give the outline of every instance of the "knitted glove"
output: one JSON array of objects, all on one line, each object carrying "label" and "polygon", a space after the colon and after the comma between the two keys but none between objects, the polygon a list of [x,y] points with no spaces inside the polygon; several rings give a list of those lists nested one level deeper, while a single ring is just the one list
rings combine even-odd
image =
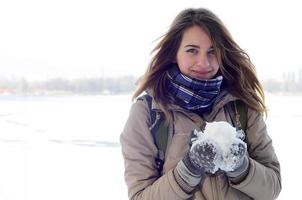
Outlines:
[{"label": "knitted glove", "polygon": [[228,169],[223,169],[230,178],[234,180],[238,180],[244,178],[247,174],[248,173],[249,161],[247,151],[247,147],[246,143],[241,140],[245,138],[240,137],[241,134],[237,134],[237,140],[232,145],[227,154],[223,155],[223,161],[227,160],[229,163],[230,168]]},{"label": "knitted glove", "polygon": [[216,162],[218,159],[222,159],[220,155],[221,155],[220,150],[214,142],[207,140],[201,142],[196,140],[196,132],[193,132],[191,139],[191,147],[182,160],[177,164],[176,171],[175,175],[176,179],[179,184],[185,191],[189,192],[193,190],[195,186],[199,184],[205,172],[215,173],[218,169]]},{"label": "knitted glove", "polygon": [[222,159],[221,155],[221,151],[217,144],[214,141],[210,140],[204,140],[202,141],[195,141],[192,146],[188,154],[189,159],[186,160],[190,168],[199,169],[203,169],[205,172],[214,174],[218,169],[217,163],[219,163],[218,161]]}]

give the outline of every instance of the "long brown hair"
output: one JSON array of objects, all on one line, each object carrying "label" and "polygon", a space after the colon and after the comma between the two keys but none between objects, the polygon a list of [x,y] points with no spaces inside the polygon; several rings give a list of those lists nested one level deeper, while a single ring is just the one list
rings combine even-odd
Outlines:
[{"label": "long brown hair", "polygon": [[243,101],[251,108],[263,114],[267,112],[264,100],[265,100],[263,89],[257,77],[255,68],[246,52],[244,51],[236,44],[231,35],[222,22],[215,14],[208,10],[203,8],[193,9],[195,8],[190,8],[184,10],[177,15],[167,33],[161,37],[161,40],[153,50],[154,55],[146,72],[140,82],[138,87],[133,96],[134,99],[147,89],[151,91],[155,100],[161,107],[165,114],[169,117],[167,106],[171,101],[167,93],[167,87],[166,82],[167,76],[165,72],[168,70],[175,58],[181,42],[184,31],[193,26],[199,26],[205,31],[212,40],[213,46],[218,58],[220,72],[224,78],[224,86],[230,93]]}]

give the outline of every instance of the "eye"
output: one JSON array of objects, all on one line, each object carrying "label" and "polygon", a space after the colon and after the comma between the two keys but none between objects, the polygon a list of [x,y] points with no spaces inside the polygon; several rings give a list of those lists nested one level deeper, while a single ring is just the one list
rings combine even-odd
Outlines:
[{"label": "eye", "polygon": [[192,49],[188,49],[186,52],[193,54],[197,54],[198,52],[198,50],[193,48]]},{"label": "eye", "polygon": [[216,55],[216,54],[214,50],[215,49],[210,49],[209,51],[208,49],[208,54],[211,55]]}]

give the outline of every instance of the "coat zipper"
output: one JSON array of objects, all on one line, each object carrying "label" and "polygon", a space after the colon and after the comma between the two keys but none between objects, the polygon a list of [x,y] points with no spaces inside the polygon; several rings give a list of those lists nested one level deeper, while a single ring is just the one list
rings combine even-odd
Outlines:
[{"label": "coat zipper", "polygon": [[212,194],[213,200],[216,200],[216,177],[212,176],[210,179],[212,188]]},{"label": "coat zipper", "polygon": [[218,176],[214,176],[212,180],[211,178],[212,192],[213,200],[219,200],[223,198],[220,198],[220,194],[218,188],[218,183],[219,185],[218,180],[219,182]]},{"label": "coat zipper", "polygon": [[216,176],[215,175],[216,188],[217,194],[217,198],[218,200],[223,199],[221,197],[221,193],[220,186],[219,177],[220,175]]}]

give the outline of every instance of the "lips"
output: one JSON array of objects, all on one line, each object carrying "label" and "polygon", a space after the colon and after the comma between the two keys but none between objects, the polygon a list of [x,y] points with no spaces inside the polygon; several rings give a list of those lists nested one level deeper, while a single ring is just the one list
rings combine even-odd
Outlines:
[{"label": "lips", "polygon": [[197,71],[193,70],[193,74],[194,73],[198,75],[206,75],[212,71]]},{"label": "lips", "polygon": [[197,71],[195,70],[190,71],[192,72],[191,76],[194,78],[199,79],[205,79],[209,78],[209,77],[211,73],[211,71],[199,70]]}]

